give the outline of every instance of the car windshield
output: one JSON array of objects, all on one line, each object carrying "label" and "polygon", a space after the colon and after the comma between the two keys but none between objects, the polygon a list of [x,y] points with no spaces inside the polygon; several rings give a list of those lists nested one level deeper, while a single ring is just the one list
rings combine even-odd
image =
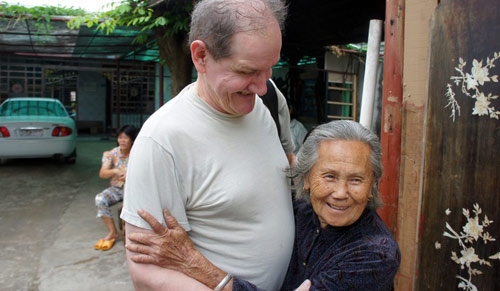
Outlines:
[{"label": "car windshield", "polygon": [[51,101],[41,100],[10,100],[0,105],[0,116],[59,116],[63,117],[68,115],[66,111],[59,103]]}]

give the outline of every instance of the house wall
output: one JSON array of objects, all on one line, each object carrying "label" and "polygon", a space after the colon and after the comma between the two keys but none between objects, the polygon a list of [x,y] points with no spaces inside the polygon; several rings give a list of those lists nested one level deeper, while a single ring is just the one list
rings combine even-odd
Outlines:
[{"label": "house wall", "polygon": [[[325,69],[327,70],[339,72],[347,72],[356,74],[358,78],[357,81],[357,105],[356,120],[359,120],[360,109],[362,100],[365,70],[365,65],[364,65],[366,56],[362,55],[351,55],[347,54],[339,57],[333,54],[328,50],[325,54]],[[373,116],[371,130],[380,136],[382,101],[383,85],[382,87],[383,75],[383,59],[380,58],[377,70],[377,80]],[[352,63],[351,67],[348,70],[350,58]]]},{"label": "house wall", "polygon": [[104,77],[101,73],[88,71],[80,71],[78,74],[78,84],[77,101],[78,105],[77,120],[82,121],[102,121],[104,124],[105,118],[106,102],[106,82]]},{"label": "house wall", "polygon": [[[171,81],[171,73],[168,67],[166,66],[162,66],[161,67],[159,63],[155,65],[155,70],[157,78],[155,78],[155,110],[156,110],[171,99],[171,85],[170,87]],[[160,69],[163,68],[163,104],[160,104],[160,83],[161,81],[159,77],[160,75]]]},{"label": "house wall", "polygon": [[[168,66],[164,65],[163,68],[163,104],[160,104],[160,70],[161,66],[158,62],[155,66],[155,71],[156,75],[155,80],[155,103],[154,107],[155,111],[164,104],[171,100],[174,96],[171,96],[171,72]],[[192,75],[192,82],[195,82],[197,79],[197,71],[193,66]]]},{"label": "house wall", "polygon": [[402,253],[401,265],[395,281],[397,291],[415,290],[419,220],[422,195],[422,179],[425,118],[425,111],[428,99],[428,79],[429,73],[428,66],[429,54],[428,50],[429,45],[430,20],[439,0],[405,0],[405,7],[403,81],[402,126],[401,139],[401,161],[400,168],[397,239]]},{"label": "house wall", "polygon": [[[352,66],[350,70],[347,70],[349,65],[349,55],[340,56],[340,57],[333,54],[328,50],[325,54],[325,69],[327,70],[339,72],[346,72],[353,73],[357,74],[358,78],[358,84],[357,88],[358,96],[358,101],[360,101],[362,93],[364,77],[364,71],[365,67],[364,64],[364,60],[366,56],[362,56],[360,55],[356,57],[352,56],[353,58],[352,62]],[[362,64],[357,57],[362,58],[363,62]],[[383,65],[380,63],[379,68]],[[359,111],[357,114],[359,115]]]}]

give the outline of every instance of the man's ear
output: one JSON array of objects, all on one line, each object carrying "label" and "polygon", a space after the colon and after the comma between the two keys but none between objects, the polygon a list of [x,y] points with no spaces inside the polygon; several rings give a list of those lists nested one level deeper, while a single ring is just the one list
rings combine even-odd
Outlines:
[{"label": "man's ear", "polygon": [[190,47],[192,60],[195,67],[199,74],[200,73],[204,73],[206,70],[206,64],[208,52],[206,45],[203,41],[199,40],[196,40],[191,43]]}]

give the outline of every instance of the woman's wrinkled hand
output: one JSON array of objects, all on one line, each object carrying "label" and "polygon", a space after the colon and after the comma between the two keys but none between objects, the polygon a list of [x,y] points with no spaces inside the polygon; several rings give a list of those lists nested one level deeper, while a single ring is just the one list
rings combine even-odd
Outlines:
[{"label": "woman's wrinkled hand", "polygon": [[173,216],[165,209],[163,213],[167,227],[164,226],[154,218],[151,214],[144,210],[139,210],[137,214],[142,218],[150,225],[154,233],[129,233],[127,238],[131,241],[126,244],[126,248],[130,251],[136,253],[131,258],[132,262],[146,264],[153,264],[162,267],[182,272],[187,273],[191,266],[194,262],[198,252],[185,230],[181,227]]},{"label": "woman's wrinkled hand", "polygon": [[310,280],[306,280],[296,289],[294,290],[297,291],[309,291],[309,290],[311,286],[311,282]]}]

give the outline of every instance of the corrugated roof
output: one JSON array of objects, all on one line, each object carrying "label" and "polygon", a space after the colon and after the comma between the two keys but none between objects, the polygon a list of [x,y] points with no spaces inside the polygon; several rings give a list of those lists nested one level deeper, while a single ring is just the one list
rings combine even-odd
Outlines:
[{"label": "corrugated roof", "polygon": [[90,28],[83,24],[78,30],[72,30],[67,27],[66,22],[71,17],[53,17],[48,28],[48,23],[31,19],[18,20],[6,17],[0,17],[0,53],[16,55],[79,58],[136,60],[145,61],[156,61],[160,59],[155,37],[149,32],[150,40],[144,44],[133,43],[134,38],[141,32],[138,28],[123,26],[117,26],[115,30],[107,36],[104,32],[96,31],[95,26]]}]

